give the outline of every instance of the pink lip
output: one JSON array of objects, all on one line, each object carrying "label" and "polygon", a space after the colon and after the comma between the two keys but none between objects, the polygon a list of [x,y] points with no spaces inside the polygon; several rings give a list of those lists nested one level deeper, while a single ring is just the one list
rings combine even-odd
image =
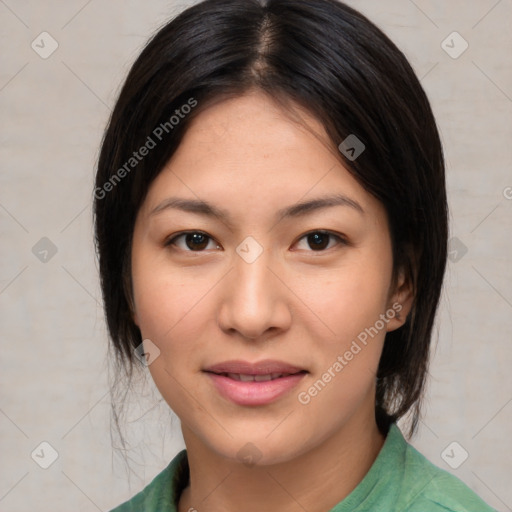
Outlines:
[{"label": "pink lip", "polygon": [[212,380],[218,391],[226,398],[239,405],[264,405],[272,402],[276,400],[298,384],[301,379],[306,375],[306,371],[282,377],[273,380],[256,382],[257,381],[247,382],[239,381],[223,375],[207,372],[207,374]]},{"label": "pink lip", "polygon": [[[228,361],[214,365],[206,369],[205,371],[219,392],[226,398],[239,405],[263,405],[273,402],[297,385],[308,372],[302,369],[284,362],[272,360],[265,360],[257,363],[251,363],[244,361]],[[283,373],[288,375],[267,381],[241,381],[228,377],[227,373],[251,375],[267,375],[273,373]]]},{"label": "pink lip", "polygon": [[254,363],[241,360],[232,360],[216,364],[205,369],[205,371],[216,373],[231,373],[253,375],[264,375],[272,373],[285,373],[292,374],[304,371],[304,369],[291,365],[287,363],[275,360],[265,360]]}]

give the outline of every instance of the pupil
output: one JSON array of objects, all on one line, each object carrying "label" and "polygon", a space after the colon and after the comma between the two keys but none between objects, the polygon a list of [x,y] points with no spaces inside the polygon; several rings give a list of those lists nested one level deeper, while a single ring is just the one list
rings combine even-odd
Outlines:
[{"label": "pupil", "polygon": [[203,234],[197,233],[189,233],[186,237],[187,246],[191,249],[204,249],[207,245],[207,236],[206,238]]},{"label": "pupil", "polygon": [[308,235],[308,241],[310,244],[311,248],[321,249],[325,248],[328,244],[328,234],[320,233],[315,233]]}]

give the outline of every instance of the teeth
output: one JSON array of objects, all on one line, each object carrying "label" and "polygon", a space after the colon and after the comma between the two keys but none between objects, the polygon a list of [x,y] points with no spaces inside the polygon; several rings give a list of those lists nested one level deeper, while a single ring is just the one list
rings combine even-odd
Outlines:
[{"label": "teeth", "polygon": [[257,382],[274,380],[283,376],[283,373],[274,373],[263,375],[249,375],[245,374],[227,373],[227,377],[236,380],[246,382],[256,381]]},{"label": "teeth", "polygon": [[238,374],[231,373],[227,373],[227,377],[228,377],[234,380],[241,380],[240,377],[240,375]]},{"label": "teeth", "polygon": [[272,376],[271,374],[269,375],[256,375],[254,376],[254,380],[257,382],[264,381],[268,381],[272,380]]}]

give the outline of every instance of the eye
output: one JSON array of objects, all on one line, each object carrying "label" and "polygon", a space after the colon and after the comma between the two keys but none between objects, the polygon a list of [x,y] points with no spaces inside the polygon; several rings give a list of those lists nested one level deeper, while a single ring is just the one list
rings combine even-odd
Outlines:
[{"label": "eye", "polygon": [[299,242],[304,239],[310,248],[312,248],[314,252],[320,252],[332,247],[329,243],[331,239],[336,239],[339,244],[346,245],[348,244],[346,240],[341,236],[329,231],[321,230],[317,230],[308,233],[302,236]]},{"label": "eye", "polygon": [[[211,242],[213,246],[210,246],[210,249],[221,249],[220,245],[214,241],[214,239],[205,233],[200,231],[190,231],[181,233],[172,237],[165,242],[165,246],[174,246],[185,252],[203,252]],[[338,244],[347,245],[348,243],[342,236],[326,230],[316,230],[305,234],[299,240],[299,242],[304,239],[313,252],[322,252],[332,247],[331,240],[337,240]],[[179,243],[179,241],[184,242],[184,245]]]},{"label": "eye", "polygon": [[[169,239],[165,242],[165,246],[176,246],[186,252],[201,252],[208,247],[209,241],[214,242],[214,240],[208,235],[200,231],[192,231],[188,232],[184,232]],[[181,245],[176,242],[181,239],[184,239],[185,246]],[[213,247],[218,249],[221,247],[215,242]]]}]

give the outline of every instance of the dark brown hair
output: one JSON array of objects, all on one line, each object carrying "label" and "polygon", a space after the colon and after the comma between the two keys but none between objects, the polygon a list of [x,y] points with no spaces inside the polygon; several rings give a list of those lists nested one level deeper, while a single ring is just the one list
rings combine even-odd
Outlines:
[{"label": "dark brown hair", "polygon": [[[134,63],[121,90],[104,135],[97,169],[94,208],[96,244],[107,325],[119,365],[130,373],[135,365],[134,350],[142,341],[141,334],[131,317],[130,251],[135,218],[150,185],[177,148],[191,120],[212,103],[257,87],[291,109],[298,104],[322,123],[335,148],[351,133],[364,143],[365,151],[354,161],[338,151],[339,159],[357,181],[383,204],[387,212],[392,241],[395,274],[402,267],[413,284],[415,299],[405,325],[387,334],[377,374],[376,421],[384,433],[391,423],[411,411],[410,435],[416,429],[428,365],[430,341],[444,275],[447,252],[447,210],[443,152],[436,124],[428,99],[405,56],[382,31],[357,11],[335,0],[207,0],[190,7],[158,31]],[[151,139],[156,145],[136,162],[134,154]]]}]

